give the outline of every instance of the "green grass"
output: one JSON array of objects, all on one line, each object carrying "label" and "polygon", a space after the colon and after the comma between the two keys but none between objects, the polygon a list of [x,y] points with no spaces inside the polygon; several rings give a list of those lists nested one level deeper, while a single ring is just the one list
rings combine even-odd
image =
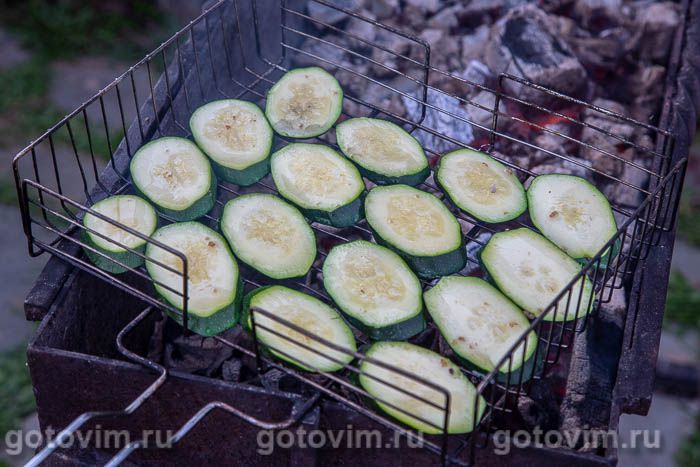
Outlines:
[{"label": "green grass", "polygon": [[108,54],[121,59],[135,59],[144,54],[142,39],[158,32],[153,26],[163,22],[164,15],[157,9],[156,2],[144,0],[125,0],[121,2],[107,2],[76,0],[0,0],[0,11],[3,11],[0,22],[20,40],[22,45],[37,55],[54,58],[67,58],[87,54]]},{"label": "green grass", "polygon": [[698,189],[686,182],[681,198],[678,215],[678,235],[689,243],[700,247],[700,193]]},{"label": "green grass", "polygon": [[674,456],[677,467],[695,467],[700,466],[700,419],[696,419],[696,427],[695,431],[683,440],[678,450]]},{"label": "green grass", "polygon": [[13,349],[0,354],[0,402],[0,434],[4,435],[7,431],[19,428],[21,420],[35,410],[35,401],[28,369],[26,365],[26,349],[23,344]]},{"label": "green grass", "polygon": [[0,178],[0,204],[11,205],[17,205],[16,187],[15,186],[14,179],[4,178]]},{"label": "green grass", "polygon": [[48,89],[49,75],[47,64],[43,59],[34,58],[11,69],[0,71],[0,110],[0,114],[16,108],[21,105],[43,99]]},{"label": "green grass", "polygon": [[681,273],[675,271],[671,274],[666,302],[666,310],[664,318],[668,324],[674,323],[684,329],[700,329],[700,313],[697,312],[700,307],[700,291],[694,288]]}]

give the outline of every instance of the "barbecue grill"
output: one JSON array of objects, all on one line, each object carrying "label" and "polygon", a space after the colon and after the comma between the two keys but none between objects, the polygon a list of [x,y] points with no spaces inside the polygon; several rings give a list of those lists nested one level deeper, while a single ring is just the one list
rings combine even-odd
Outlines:
[{"label": "barbecue grill", "polygon": [[[52,256],[24,304],[28,320],[43,320],[27,354],[42,427],[64,428],[33,460],[34,464],[154,463],[158,464],[202,462],[289,465],[364,464],[388,461],[410,464],[532,464],[615,465],[616,447],[549,448],[532,446],[498,457],[493,451],[493,433],[498,429],[589,427],[616,430],[620,413],[646,413],[650,404],[675,227],[676,215],[700,93],[697,80],[700,1],[682,3],[685,22],[674,38],[661,114],[653,126],[591,103],[587,96],[570,96],[504,72],[493,87],[466,79],[431,65],[429,45],[421,39],[322,0],[313,3],[410,44],[411,54],[399,53],[310,15],[302,2],[279,0],[221,0],[206,8],[202,14],[19,153],[13,165],[29,254]],[[217,98],[235,98],[264,103],[266,92],[286,70],[302,62],[315,64],[341,76],[352,76],[366,84],[367,94],[347,90],[345,117],[366,116],[391,119],[412,133],[454,147],[473,147],[488,152],[513,169],[523,182],[536,173],[503,156],[514,151],[542,151],[552,158],[579,166],[600,186],[613,186],[632,194],[628,203],[612,203],[620,229],[530,326],[539,336],[536,354],[543,362],[514,377],[497,378],[525,356],[516,352],[527,331],[489,374],[461,368],[487,401],[484,415],[469,435],[425,435],[418,450],[404,445],[419,435],[376,410],[371,396],[353,382],[359,368],[351,364],[339,373],[305,373],[270,358],[259,346],[254,332],[251,337],[236,328],[206,340],[187,332],[187,259],[181,252],[135,233],[181,260],[183,312],[159,300],[145,268],[128,268],[128,273],[114,276],[94,266],[84,255],[82,216],[88,212],[118,227],[129,229],[89,208],[104,197],[134,191],[127,171],[130,158],[141,145],[160,136],[191,136],[187,122],[194,108]],[[288,448],[263,457],[255,449],[258,430],[298,427],[329,429],[373,429],[391,438],[398,432],[403,448]],[[319,267],[332,245],[372,235],[364,222],[344,230],[313,223],[320,255],[307,277],[283,283],[328,302],[322,286]],[[533,228],[527,218],[496,225],[485,224],[454,208],[466,240],[470,264],[459,274],[482,275],[476,253],[493,232],[518,227]],[[61,448],[76,431],[94,428],[128,430],[135,440],[125,446]],[[201,221],[216,229],[223,203],[245,192],[276,192],[272,180],[266,178],[249,188],[219,182],[217,205]],[[596,300],[591,312],[566,323],[544,320],[562,313],[558,303],[585,300],[581,279],[585,274],[593,281]],[[615,176],[570,156],[564,145],[587,149],[624,166],[632,177]],[[591,124],[580,117],[585,113],[623,122],[647,137],[644,143]],[[146,429],[172,430],[170,449],[152,449],[134,434]],[[450,357],[450,350],[432,324],[411,340]],[[252,321],[261,314],[335,351],[349,352],[262,309],[252,309]],[[632,160],[581,139],[584,129],[637,154]],[[198,373],[163,357],[163,347],[197,354]],[[448,392],[420,376],[389,366],[390,371],[444,394],[443,419],[447,425]],[[367,97],[372,87],[381,87],[407,103],[403,111]],[[443,132],[435,115],[468,125],[474,138]],[[478,120],[439,105],[438,96],[456,100],[460,107],[489,114]],[[247,290],[273,282],[244,265],[240,266]],[[561,141],[560,150],[539,146],[529,135],[544,132]],[[493,95],[493,105],[483,105],[464,96],[474,89]],[[606,265],[605,252],[620,241],[620,253]],[[569,126],[572,132],[557,131],[545,123],[553,119]],[[432,164],[443,150],[425,145]],[[419,188],[441,194],[431,178]],[[116,146],[109,138],[116,128],[125,134]],[[317,140],[335,146],[331,132]],[[375,50],[388,55],[392,61],[376,60]],[[430,84],[437,74],[450,86]],[[337,49],[352,58],[350,62],[338,60]],[[384,78],[376,78],[369,69],[382,69]],[[321,35],[319,31],[332,31],[338,41]],[[165,317],[165,311],[178,318],[179,326]],[[57,149],[59,143],[68,143],[69,153]],[[221,370],[222,357],[233,371]],[[361,352],[352,354],[358,361],[368,358]],[[275,149],[287,142],[277,135]],[[357,331],[358,343],[370,341]],[[115,102],[118,114],[106,111]],[[105,165],[98,154],[110,155]]]}]

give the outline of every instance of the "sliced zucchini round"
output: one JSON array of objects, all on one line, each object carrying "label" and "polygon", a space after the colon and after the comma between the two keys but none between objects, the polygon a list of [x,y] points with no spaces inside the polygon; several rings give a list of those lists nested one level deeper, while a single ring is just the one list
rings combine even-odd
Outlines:
[{"label": "sliced zucchini round", "polygon": [[317,67],[309,67],[290,70],[268,91],[265,113],[274,130],[281,135],[294,138],[309,138],[324,134],[336,121],[342,112],[343,94],[341,86],[333,76],[321,68]]},{"label": "sliced zucchini round", "polygon": [[[120,262],[131,268],[137,267],[143,264],[143,257],[134,252],[145,252],[146,240],[128,232],[127,231],[88,212],[84,216],[83,225],[92,231],[83,230],[83,242],[107,256],[103,256],[87,248],[83,249],[87,256],[97,267],[112,273],[119,273],[126,272],[126,268],[116,263],[112,259]],[[152,206],[146,201],[139,197],[131,195],[119,195],[106,198],[94,204],[91,209],[150,238],[157,226],[157,215]]]},{"label": "sliced zucchini round", "polygon": [[318,144],[297,143],[288,145],[273,154],[271,161],[272,176],[280,194],[299,207],[308,218],[314,221],[338,227],[347,227],[353,225],[362,218],[363,208],[363,197],[365,186],[361,176],[353,164],[329,147]]},{"label": "sliced zucchini round", "polygon": [[[237,264],[224,239],[215,231],[197,222],[173,223],[157,230],[152,238],[184,254],[187,258],[188,294],[188,328],[197,334],[208,336],[217,334],[232,327],[238,322],[240,300],[242,296],[243,287]],[[183,264],[181,258],[150,242],[146,249],[146,267],[154,283],[155,289],[165,300],[176,308],[182,311],[184,301],[181,293],[183,286]],[[169,311],[169,315],[182,325],[182,317]],[[167,269],[159,264],[163,264],[181,273],[176,273]]]},{"label": "sliced zucchini round", "polygon": [[432,278],[453,273],[464,268],[467,258],[459,222],[441,201],[433,195],[405,185],[394,185],[383,187],[376,187],[370,191],[365,200],[365,215],[377,241],[395,249],[422,278]]},{"label": "sliced zucchini round", "polygon": [[273,131],[260,108],[252,102],[232,99],[212,101],[196,109],[190,120],[190,127],[195,142],[212,160],[214,169],[221,179],[238,185],[247,186],[257,182],[269,172],[269,157],[273,139]]},{"label": "sliced zucchini round", "polygon": [[484,153],[466,149],[462,149],[443,155],[440,160],[436,172],[436,180],[453,203],[462,210],[485,222],[492,223],[503,222],[517,218],[527,209],[527,201],[524,188],[512,170]]},{"label": "sliced zucchini round", "polygon": [[[520,309],[492,285],[482,279],[475,277],[450,276],[442,278],[435,286],[423,295],[427,309],[444,338],[458,356],[472,366],[487,373],[491,372],[510,349],[527,330],[530,323]],[[537,337],[534,331],[530,331],[525,342],[521,342],[512,352],[513,358],[510,366],[511,380],[516,382],[522,367],[525,378],[530,378],[533,366],[529,364],[537,345]],[[500,373],[508,374],[508,363],[500,369]]]},{"label": "sliced zucchini round", "polygon": [[425,181],[431,171],[428,160],[420,144],[414,137],[397,125],[386,120],[366,118],[353,118],[340,123],[336,128],[337,142],[344,154],[358,165],[362,174],[377,184],[396,184],[417,185]]},{"label": "sliced zucchini round", "polygon": [[537,176],[532,182],[527,193],[530,206],[529,211],[534,225],[551,241],[573,258],[593,258],[617,232],[617,226],[611,207],[605,196],[595,187],[584,179],[576,176],[557,174]]},{"label": "sliced zucchini round", "polygon": [[260,312],[250,312],[250,308],[259,308],[293,324],[350,352],[356,352],[356,344],[352,331],[336,310],[317,299],[308,295],[283,286],[275,285],[257,289],[248,294],[244,300],[244,325],[251,331],[253,319],[258,340],[273,355],[306,371],[334,372],[340,370],[354,359],[354,355],[330,348],[318,340],[294,330],[289,326]]},{"label": "sliced zucchini round", "polygon": [[418,279],[399,256],[387,248],[362,240],[358,240],[336,246],[330,251],[323,265],[324,287],[337,305],[345,314],[350,322],[371,338],[386,340],[401,340],[412,336],[423,330],[426,325],[422,312],[423,307],[421,285]]},{"label": "sliced zucchini round", "polygon": [[175,137],[164,137],[152,141],[141,147],[133,157],[130,163],[130,171],[135,187],[156,206],[157,210],[177,221],[193,220],[204,215],[213,207],[216,196],[216,178],[212,172],[209,161],[196,145],[187,139]]},{"label": "sliced zucchini round", "polygon": [[[482,251],[481,260],[489,275],[503,293],[526,311],[538,317],[574,277],[583,269],[581,265],[545,238],[526,227],[494,234]],[[543,319],[547,321],[568,321],[585,316],[592,307],[594,299],[591,280],[584,276],[581,282],[573,285],[569,299],[569,294],[565,294],[557,304],[556,311],[549,312]]]},{"label": "sliced zucchini round", "polygon": [[316,243],[314,233],[300,212],[294,207],[274,195],[257,193],[240,196],[230,201],[225,205],[221,221],[221,229],[236,256],[245,263],[270,278],[280,279],[304,276],[312,266],[316,255]]},{"label": "sliced zucchini round", "polygon": [[[470,433],[482,417],[487,403],[457,366],[448,359],[436,353],[422,347],[404,342],[377,342],[370,347],[366,354],[369,358],[417,376],[449,392],[449,407],[444,392],[397,372],[366,360],[361,363],[359,380],[360,384],[376,401],[379,408],[391,416],[411,427],[427,434],[438,434],[443,432],[447,414],[447,433],[452,434]],[[426,399],[438,407],[425,402]],[[473,413],[476,405],[477,414]]]}]

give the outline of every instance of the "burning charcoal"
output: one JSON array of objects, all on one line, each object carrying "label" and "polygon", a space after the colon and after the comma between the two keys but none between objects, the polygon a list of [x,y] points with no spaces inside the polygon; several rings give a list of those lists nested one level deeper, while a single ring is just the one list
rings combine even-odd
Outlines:
[{"label": "burning charcoal", "polygon": [[371,9],[372,13],[380,20],[394,16],[397,12],[399,8],[399,0],[374,0],[367,3],[367,7]]},{"label": "burning charcoal", "polygon": [[482,62],[478,60],[470,60],[461,76],[462,78],[476,84],[483,86],[487,86],[489,82],[494,78],[494,76],[490,69]]},{"label": "burning charcoal", "polygon": [[388,52],[377,47],[372,48],[371,58],[375,61],[386,65],[386,68],[371,64],[371,69],[373,74],[378,77],[384,77],[393,76],[395,73],[388,69],[398,69],[397,61],[401,60],[403,62],[404,60],[397,57],[397,55],[407,55],[412,44],[407,39],[383,29],[378,29],[376,32],[375,42],[393,53]]},{"label": "burning charcoal", "polygon": [[470,25],[487,24],[491,24],[491,16],[495,16],[503,9],[506,4],[506,0],[472,0],[463,7],[460,13],[460,19],[462,20],[462,24]]},{"label": "burning charcoal", "polygon": [[323,39],[331,44],[324,43],[318,40],[309,38],[303,44],[300,49],[308,53],[296,53],[293,58],[295,66],[299,67],[316,66],[320,66],[332,73],[337,68],[332,64],[339,64],[346,61],[346,53],[341,47],[348,47],[347,41],[343,38],[336,36],[325,36]]},{"label": "burning charcoal", "polygon": [[[368,42],[374,42],[379,28],[367,21],[353,17],[348,20],[346,27],[344,28],[347,33],[354,35]],[[351,38],[349,38],[348,43],[355,49],[366,49],[371,46],[362,41]],[[375,20],[374,14],[367,10],[360,10],[359,14],[369,19]]]},{"label": "burning charcoal", "polygon": [[577,57],[585,66],[614,70],[626,53],[626,45],[630,39],[630,35],[627,29],[623,28],[608,29],[598,37],[569,37],[567,41]]},{"label": "burning charcoal", "polygon": [[490,27],[486,25],[481,25],[474,30],[472,34],[465,35],[461,37],[461,58],[463,64],[467,64],[474,60],[481,60],[483,55],[483,51],[489,39]]},{"label": "burning charcoal", "polygon": [[[471,121],[487,129],[491,129],[493,125],[493,110],[495,105],[496,95],[492,92],[483,90],[476,93],[473,97],[469,98],[469,101],[477,105],[474,106],[468,106],[468,111],[471,116]],[[505,103],[501,100],[499,103],[499,112],[505,112]]]},{"label": "burning charcoal", "polygon": [[[629,160],[634,156],[634,152],[629,150],[619,139],[609,136],[599,130],[587,126],[582,129],[581,140],[592,147],[582,146],[581,151],[581,157],[591,162],[593,168],[611,176],[619,177],[624,169],[625,163],[621,160],[610,156],[610,154]],[[587,124],[594,126],[616,136],[629,140],[633,137],[635,129],[632,125],[615,117],[611,117],[591,109],[587,109],[584,113],[583,121]],[[595,99],[594,105],[622,114],[626,113],[623,105],[616,102],[603,99]],[[596,149],[607,151],[607,155]]]},{"label": "burning charcoal", "polygon": [[[307,10],[310,16],[323,22],[330,24],[335,24],[342,21],[348,17],[346,13],[310,0],[307,5]],[[330,2],[336,6],[350,10],[355,11],[361,8],[361,0],[333,0]]]},{"label": "burning charcoal", "polygon": [[549,161],[561,160],[556,154],[567,157],[577,153],[579,144],[572,141],[566,138],[572,136],[573,125],[564,121],[546,124],[543,127],[550,131],[543,131],[535,137],[533,143],[543,150],[537,150],[531,155],[530,167],[543,164]]},{"label": "burning charcoal", "polygon": [[628,90],[635,96],[634,101],[634,106],[631,112],[633,117],[640,121],[648,121],[658,113],[660,101],[663,97],[664,83],[664,79],[666,75],[666,71],[665,67],[658,65],[652,65],[643,68],[632,74],[628,80]]},{"label": "burning charcoal", "polygon": [[639,22],[641,26],[639,54],[641,59],[646,59],[662,61],[667,59],[670,47],[676,30],[680,23],[680,16],[678,12],[678,4],[671,2],[660,2],[644,6],[639,13]]},{"label": "burning charcoal", "polygon": [[569,160],[559,159],[550,159],[542,164],[531,167],[532,172],[539,175],[554,173],[573,175],[588,179],[591,179],[592,173],[587,167],[591,166],[591,162],[575,157],[568,157]]},{"label": "burning charcoal", "polygon": [[[536,6],[529,4],[512,10],[497,23],[496,30],[487,46],[485,56],[487,65],[496,73],[506,72],[570,95],[575,95],[583,88],[587,81],[584,68],[566,44],[551,33],[556,28],[553,20]],[[547,102],[547,95],[541,92],[506,79],[504,85],[508,91],[524,99],[543,104]]]},{"label": "burning charcoal", "polygon": [[432,13],[436,12],[440,6],[440,0],[404,0],[407,4],[425,12]]},{"label": "burning charcoal", "polygon": [[617,22],[620,17],[620,11],[622,7],[622,0],[577,0],[574,7],[574,13],[580,20],[582,25],[588,28],[602,24],[606,25]]},{"label": "burning charcoal", "polygon": [[225,381],[236,382],[240,382],[241,373],[242,367],[242,362],[237,359],[230,359],[223,362],[221,370],[222,372],[222,377]]},{"label": "burning charcoal", "polygon": [[463,6],[458,4],[444,9],[439,12],[429,19],[427,23],[428,27],[440,29],[448,31],[453,28],[457,27],[459,24],[458,14]]},{"label": "burning charcoal", "polygon": [[622,183],[614,183],[609,185],[604,191],[606,195],[615,205],[627,208],[636,208],[642,203],[643,193],[635,187],[644,189],[648,183],[649,175],[644,171],[632,166],[626,165],[621,174],[620,179],[634,186],[632,187],[628,186]]},{"label": "burning charcoal", "polygon": [[[441,69],[452,70],[459,68],[461,64],[459,59],[460,55],[460,46],[459,42],[449,35],[446,31],[439,29],[426,29],[421,33],[420,37],[430,44],[431,50],[431,64]],[[435,73],[433,77],[439,79],[445,79],[441,74]]]},{"label": "burning charcoal", "polygon": [[[470,121],[470,116],[458,99],[429,88],[427,102],[444,111],[439,111],[433,108],[426,108],[426,113],[423,125],[465,144],[470,144],[473,140],[472,125],[451,115],[456,115]],[[423,130],[415,130],[414,135],[426,149],[441,153],[457,149],[457,145],[445,139]],[[423,107],[421,103],[403,96],[403,102],[412,121],[419,121]]]}]

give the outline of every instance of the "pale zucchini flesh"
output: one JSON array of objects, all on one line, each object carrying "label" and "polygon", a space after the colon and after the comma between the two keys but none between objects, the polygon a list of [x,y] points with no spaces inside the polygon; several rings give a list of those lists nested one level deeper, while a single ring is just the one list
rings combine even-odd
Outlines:
[{"label": "pale zucchini flesh", "polygon": [[[251,331],[254,320],[256,334],[259,341],[275,356],[307,371],[335,372],[341,369],[355,358],[352,352],[356,352],[356,344],[352,331],[336,310],[313,297],[286,287],[275,285],[254,290],[245,298],[244,313],[244,323]],[[281,319],[289,322],[309,332],[338,346],[348,352],[343,352],[331,348],[318,340],[298,332],[285,323],[278,321],[262,312],[250,311],[251,308],[261,309]]]},{"label": "pale zucchini flesh", "polygon": [[[538,316],[548,309],[547,307],[567,285],[582,269],[581,265],[544,237],[526,228],[520,228],[514,230],[495,233],[481,252],[481,260],[489,275],[502,292],[531,315]],[[557,302],[556,309],[550,309],[543,319],[547,321],[568,321],[585,316],[592,307],[594,298],[591,281],[584,275],[571,289],[570,295],[566,294]]]},{"label": "pale zucchini flesh", "polygon": [[335,246],[329,253],[323,266],[324,287],[336,304],[355,326],[373,339],[405,339],[425,329],[425,321],[422,315],[423,306],[421,284],[416,276],[396,253],[384,247],[361,240]]},{"label": "pale zucchini flesh", "polygon": [[313,232],[301,213],[294,207],[276,196],[268,194],[246,194],[233,199],[225,205],[221,221],[221,229],[236,256],[245,263],[270,278],[279,279],[303,276],[309,271],[316,257],[316,240]]},{"label": "pale zucchini flesh", "polygon": [[[446,341],[458,356],[487,373],[495,369],[500,361],[527,330],[530,323],[520,309],[492,285],[482,279],[475,277],[450,276],[443,278],[432,288],[423,295],[429,313]],[[537,339],[534,331],[530,331],[526,340],[517,345],[512,352],[513,358],[509,368],[508,362],[498,370],[502,373],[514,372],[532,357],[537,345]]]},{"label": "pale zucchini flesh", "polygon": [[535,177],[528,190],[528,197],[530,204],[530,216],[535,226],[551,241],[573,258],[590,258],[596,255],[616,233],[617,225],[609,202],[599,190],[583,178],[569,175],[553,174]]},{"label": "pale zucchini flesh", "polygon": [[391,247],[401,254],[420,277],[430,278],[453,273],[463,269],[466,263],[466,251],[463,245],[463,238],[460,225],[456,218],[438,198],[433,195],[405,185],[391,185],[393,186],[376,187],[370,191],[365,201],[365,216],[378,241]]},{"label": "pale zucchini flesh", "polygon": [[485,222],[494,223],[503,222],[517,218],[527,209],[527,201],[524,188],[512,170],[494,159],[487,154],[467,149],[462,149],[447,154],[441,157],[436,173],[436,180],[454,204],[462,210]]},{"label": "pale zucchini flesh", "polygon": [[269,157],[273,139],[273,131],[259,107],[250,102],[232,99],[209,102],[195,110],[190,120],[190,127],[195,142],[210,158],[219,177],[227,181],[240,185],[250,185],[264,176],[269,170]]},{"label": "pale zucchini flesh", "polygon": [[[151,238],[184,254],[187,259],[187,274],[189,327],[195,332],[204,335],[212,335],[227,329],[237,322],[242,289],[241,280],[237,264],[223,237],[211,229],[197,222],[182,222],[168,225],[157,230]],[[181,311],[184,306],[184,301],[182,296],[184,268],[182,260],[176,255],[158,246],[154,243],[149,243],[146,250],[146,257],[153,261],[146,261],[147,270],[153,280],[156,291],[169,303]],[[174,270],[169,270],[159,264],[165,265]]]},{"label": "pale zucchini flesh", "polygon": [[426,179],[430,171],[428,160],[419,142],[411,135],[397,125],[386,120],[366,118],[355,118],[344,121],[336,127],[337,140],[342,152],[351,160],[360,167],[361,172],[368,178],[378,184],[397,184],[418,185]]},{"label": "pale zucchini flesh", "polygon": [[[117,273],[125,272],[127,268],[111,260],[116,260],[128,267],[136,267],[143,264],[143,258],[135,252],[145,252],[146,240],[88,212],[84,215],[83,224],[88,230],[83,230],[83,239],[86,244],[106,256],[101,255],[88,248],[84,248],[87,255],[95,265],[108,272]],[[152,206],[146,201],[139,197],[131,195],[119,195],[106,198],[94,204],[91,209],[148,237],[154,232],[157,226],[157,215]]]},{"label": "pale zucchini flesh", "polygon": [[150,200],[158,210],[178,221],[192,220],[206,214],[214,205],[216,193],[216,179],[212,172],[209,160],[194,143],[184,138],[172,137],[164,137],[152,141],[139,149],[130,161],[130,171],[132,179],[137,190]]},{"label": "pale zucchini flesh", "polygon": [[[468,433],[472,431],[482,416],[486,406],[486,401],[456,365],[443,356],[424,348],[404,342],[376,342],[366,353],[367,357],[417,376],[447,391],[450,397],[449,407],[444,393],[433,387],[364,359],[360,365],[361,374],[359,380],[362,387],[372,396],[379,408],[391,416],[411,427],[427,434],[438,434],[444,432],[445,415],[449,414],[447,422],[447,433],[452,434]],[[427,403],[423,400],[433,402],[437,407]]]},{"label": "pale zucchini flesh", "polygon": [[309,138],[324,134],[335,122],[342,112],[343,92],[338,82],[331,74],[319,67],[292,69],[281,77],[268,93],[265,113],[271,125],[276,132],[284,136],[295,138]]},{"label": "pale zucchini flesh", "polygon": [[285,146],[274,154],[271,159],[271,169],[274,182],[280,194],[299,207],[311,220],[340,227],[350,226],[362,218],[362,197],[365,187],[361,175],[352,163],[327,146],[319,144],[296,143]]}]

